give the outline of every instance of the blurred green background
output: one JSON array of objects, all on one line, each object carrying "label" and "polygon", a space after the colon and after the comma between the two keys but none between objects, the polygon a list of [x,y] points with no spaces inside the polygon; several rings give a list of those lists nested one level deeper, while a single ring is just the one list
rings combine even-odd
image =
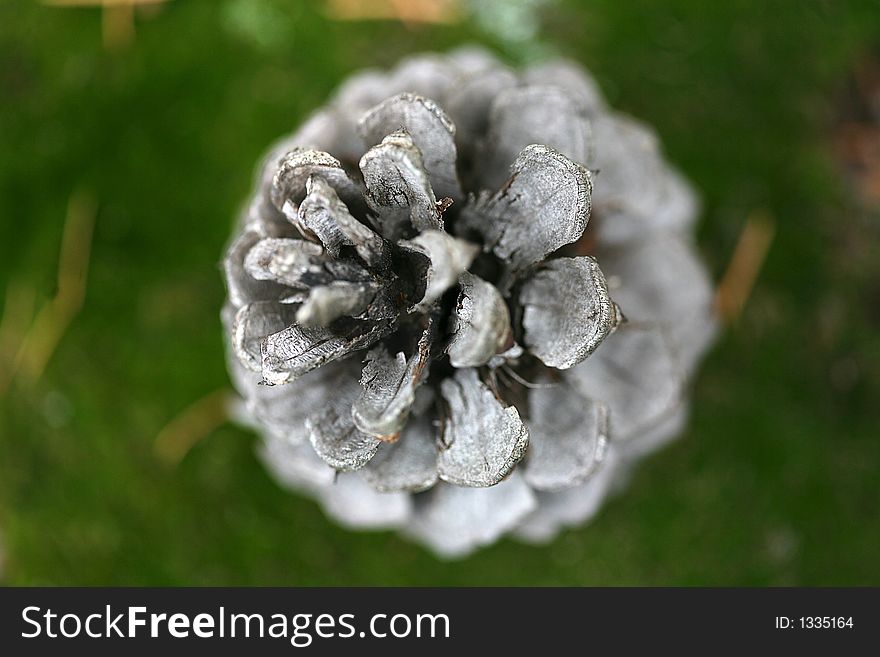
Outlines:
[{"label": "blurred green background", "polygon": [[[0,287],[7,310],[0,338],[0,580],[8,584],[253,585],[781,585],[880,584],[880,209],[854,178],[838,144],[842,128],[866,118],[858,109],[857,70],[880,44],[880,7],[874,2],[548,1],[461,3],[458,21],[408,25],[395,20],[343,20],[339,9],[359,3],[264,0],[170,1],[136,13],[132,36],[121,13],[103,16],[99,9],[47,7],[30,0],[0,2]],[[218,314],[225,294],[218,265],[234,216],[249,190],[254,164],[269,142],[296,126],[348,73],[365,65],[390,65],[406,53],[481,42],[514,64],[557,53],[577,58],[596,75],[612,105],[656,126],[670,158],[695,182],[705,200],[699,243],[716,280],[722,276],[748,217],[763,212],[775,222],[776,235],[745,310],[723,335],[695,382],[692,422],[683,438],[639,468],[627,492],[611,501],[593,523],[540,548],[506,540],[461,562],[445,563],[390,533],[349,533],[328,522],[314,503],[279,489],[254,457],[255,435],[229,423],[206,434],[175,467],[159,459],[153,442],[165,425],[194,402],[227,385]],[[98,203],[85,299],[40,376],[9,379],[29,320],[56,294],[61,240],[70,198],[87,219],[89,196]]]}]

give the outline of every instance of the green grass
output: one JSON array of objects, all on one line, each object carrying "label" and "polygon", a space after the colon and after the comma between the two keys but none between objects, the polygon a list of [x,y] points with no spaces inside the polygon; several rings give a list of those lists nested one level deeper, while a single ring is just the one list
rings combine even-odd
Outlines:
[{"label": "green grass", "polygon": [[314,503],[278,489],[254,457],[255,437],[228,425],[197,445],[178,468],[164,467],[155,457],[152,440],[172,416],[203,395],[227,384],[218,316],[224,292],[217,264],[233,218],[248,191],[255,161],[271,140],[293,128],[348,72],[366,65],[387,65],[408,52],[482,40],[515,60],[519,51],[464,24],[409,31],[397,24],[333,22],[310,3],[257,2],[172,2],[154,18],[140,21],[134,47],[115,55],[102,50],[97,12],[48,8],[24,0],[3,0],[0,20],[0,282],[24,281],[44,300],[53,295],[59,243],[68,197],[78,188],[90,189],[100,201],[85,308],[72,324],[36,389],[14,386],[0,404],[0,531],[5,551],[4,581],[10,584],[230,584],[355,585],[880,584],[878,501],[880,497],[880,386],[878,216],[856,205],[836,169],[829,144],[838,99],[857,57],[880,42],[880,13],[873,2],[570,2],[550,8],[544,20],[543,42],[583,62],[595,73],[613,104],[655,125],[669,154],[702,191],[705,207],[699,243],[716,277],[721,274],[747,214],[758,208],[773,213],[778,231],[757,287],[740,321],[723,336],[695,383],[693,419],[684,438],[642,466],[625,494],[609,503],[594,523],[541,548],[505,541],[462,562],[444,563],[392,534],[351,534],[327,522]]}]

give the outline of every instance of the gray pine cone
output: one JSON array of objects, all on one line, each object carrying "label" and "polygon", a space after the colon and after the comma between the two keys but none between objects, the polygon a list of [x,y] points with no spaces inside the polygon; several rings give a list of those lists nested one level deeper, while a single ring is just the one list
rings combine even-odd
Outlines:
[{"label": "gray pine cone", "polygon": [[366,71],[347,79],[329,104],[271,150],[224,261],[229,300],[223,314],[230,347],[230,371],[243,400],[243,415],[262,433],[264,461],[282,483],[316,497],[330,517],[351,528],[397,528],[445,556],[460,556],[509,532],[528,540],[544,540],[591,517],[633,461],[680,432],[686,411],[685,385],[714,334],[711,285],[691,242],[698,203],[687,184],[662,158],[655,135],[643,125],[608,110],[594,82],[574,64],[559,61],[514,72],[481,50],[409,58],[390,72]]}]

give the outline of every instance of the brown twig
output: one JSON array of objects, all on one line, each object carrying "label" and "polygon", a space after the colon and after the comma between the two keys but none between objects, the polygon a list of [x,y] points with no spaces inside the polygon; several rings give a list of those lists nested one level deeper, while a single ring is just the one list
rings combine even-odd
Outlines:
[{"label": "brown twig", "polygon": [[119,51],[129,46],[134,42],[135,34],[134,5],[127,3],[114,5],[105,5],[102,11],[102,41],[106,50]]},{"label": "brown twig", "polygon": [[750,295],[775,234],[775,223],[767,211],[756,211],[749,216],[739,238],[728,266],[718,286],[715,299],[716,310],[724,322],[728,324],[732,323],[738,318]]},{"label": "brown twig", "polygon": [[211,393],[192,403],[171,420],[158,434],[154,443],[154,450],[158,458],[168,465],[177,465],[195,445],[230,420],[228,408],[234,393],[228,388],[222,388]]},{"label": "brown twig", "polygon": [[419,24],[453,24],[461,21],[462,13],[460,0],[327,0],[327,14],[331,19],[352,21],[365,20],[396,20],[410,27]]},{"label": "brown twig", "polygon": [[134,13],[136,8],[147,6],[157,6],[169,0],[41,0],[42,4],[54,7],[79,8],[99,7],[102,11],[102,40],[106,50],[119,50],[129,45],[133,42],[135,34]]},{"label": "brown twig", "polygon": [[22,341],[12,367],[12,378],[18,376],[29,386],[39,381],[49,361],[70,324],[81,308],[85,297],[88,266],[90,257],[92,236],[97,206],[93,196],[83,191],[78,191],[70,197],[62,238],[58,269],[57,295],[41,308]]},{"label": "brown twig", "polygon": [[36,293],[33,287],[21,282],[10,282],[7,287],[2,318],[0,318],[0,397],[4,396],[13,378],[16,358],[24,336],[32,320],[36,298]]}]

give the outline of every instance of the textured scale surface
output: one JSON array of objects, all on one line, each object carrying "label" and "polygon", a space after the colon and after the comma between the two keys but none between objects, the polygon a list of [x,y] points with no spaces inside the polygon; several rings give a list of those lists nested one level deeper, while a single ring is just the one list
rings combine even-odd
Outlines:
[{"label": "textured scale surface", "polygon": [[315,498],[327,515],[351,529],[395,529],[446,557],[459,557],[508,535],[541,542],[592,517],[637,461],[681,432],[687,411],[687,386],[715,333],[711,285],[692,238],[699,205],[686,180],[665,161],[656,135],[647,126],[609,109],[594,81],[574,62],[552,61],[515,71],[482,50],[464,49],[447,54],[414,56],[387,72],[369,70],[345,80],[328,104],[269,149],[223,261],[228,294],[223,314],[231,378],[243,399],[244,419],[262,434],[259,452],[272,474],[285,486]]}]

